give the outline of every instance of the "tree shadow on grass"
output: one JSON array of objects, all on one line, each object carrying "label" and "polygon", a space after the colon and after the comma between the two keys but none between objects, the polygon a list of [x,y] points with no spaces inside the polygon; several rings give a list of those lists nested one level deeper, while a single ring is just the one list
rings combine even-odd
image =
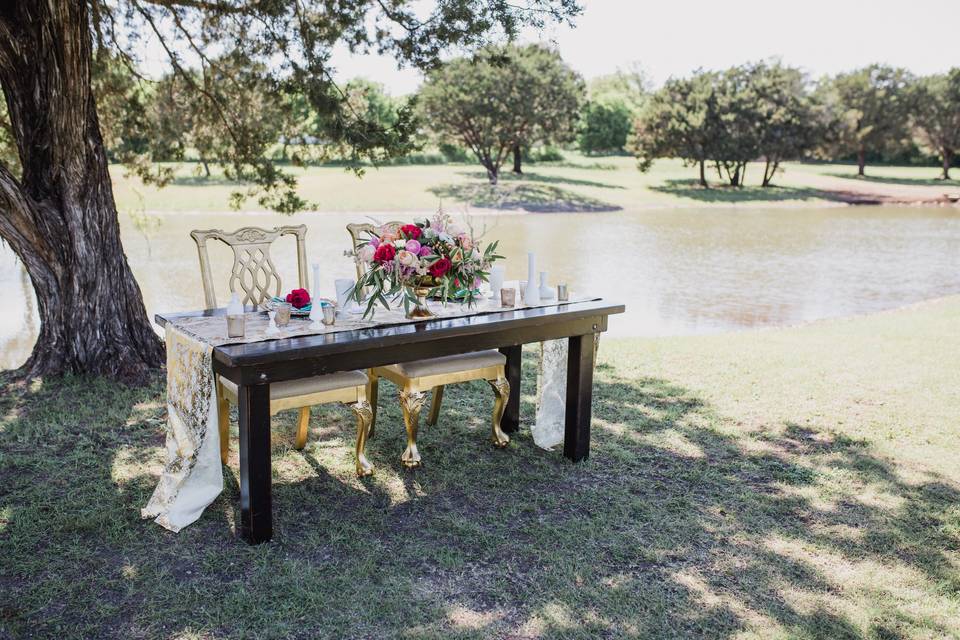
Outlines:
[{"label": "tree shadow on grass", "polygon": [[[246,636],[463,638],[548,637],[732,637],[742,633],[810,638],[945,636],[955,633],[916,607],[953,606],[960,578],[947,553],[960,547],[960,491],[944,478],[906,483],[891,462],[876,455],[868,444],[789,423],[755,431],[738,428],[695,393],[662,378],[623,379],[612,366],[601,364],[596,374],[592,454],[577,466],[534,445],[529,433],[536,367],[527,349],[522,391],[525,424],[505,451],[488,445],[492,394],[482,382],[450,386],[438,426],[420,429],[424,467],[411,474],[399,464],[404,438],[395,387],[382,383],[377,434],[367,450],[378,471],[362,481],[352,477],[352,418],[344,409],[315,408],[310,441],[304,453],[290,449],[295,415],[279,414],[273,425],[275,542],[251,548],[234,538],[238,494],[235,462],[227,470],[227,490],[198,521],[176,536],[137,516],[156,480],[162,453],[163,382],[140,391],[76,379],[5,388],[0,400],[0,538],[4,559],[0,574],[0,626],[11,633],[66,637]],[[862,565],[883,566],[872,582],[856,571]]]},{"label": "tree shadow on grass", "polygon": [[[938,179],[934,177],[928,178],[896,178],[871,175],[861,176],[857,176],[854,172],[848,173],[832,172],[821,174],[831,177],[884,184],[903,185],[930,186],[953,188],[960,187],[960,181],[955,176],[948,180]],[[935,175],[936,169],[931,169],[931,175]]]},{"label": "tree shadow on grass", "polygon": [[495,186],[484,182],[450,184],[433,187],[428,190],[439,198],[464,202],[476,207],[506,210],[519,210],[548,213],[561,212],[600,212],[621,210],[622,207],[549,184],[530,184],[519,182],[501,183]]},{"label": "tree shadow on grass", "polygon": [[756,186],[734,187],[713,184],[710,188],[701,187],[696,180],[682,179],[667,179],[663,184],[649,187],[652,191],[703,202],[720,203],[734,203],[763,201],[810,200],[815,199],[837,201],[848,201],[847,197],[841,193],[806,187],[786,187],[774,185],[767,187]]}]

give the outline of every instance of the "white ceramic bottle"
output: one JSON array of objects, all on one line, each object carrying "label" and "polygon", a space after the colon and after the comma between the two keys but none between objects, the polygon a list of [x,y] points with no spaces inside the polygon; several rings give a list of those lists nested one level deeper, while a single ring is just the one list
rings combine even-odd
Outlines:
[{"label": "white ceramic bottle", "polygon": [[535,305],[540,303],[539,287],[535,286],[537,281],[536,261],[534,252],[528,252],[528,273],[527,284],[525,291],[524,303],[528,305]]}]

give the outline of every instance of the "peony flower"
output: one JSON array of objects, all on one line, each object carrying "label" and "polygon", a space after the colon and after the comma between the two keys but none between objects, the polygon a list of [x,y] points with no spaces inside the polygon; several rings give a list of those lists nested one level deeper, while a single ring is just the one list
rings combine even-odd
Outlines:
[{"label": "peony flower", "polygon": [[286,297],[286,302],[290,303],[294,307],[298,309],[305,307],[310,303],[310,296],[307,290],[300,288],[291,291]]},{"label": "peony flower", "polygon": [[433,251],[430,247],[426,246],[421,246],[421,247],[418,253],[420,257],[424,257],[428,256],[433,255]]},{"label": "peony flower", "polygon": [[396,254],[396,248],[391,244],[382,244],[376,248],[373,259],[374,261],[381,264],[391,262],[394,258]]},{"label": "peony flower", "polygon": [[405,250],[401,250],[397,255],[397,259],[400,264],[406,267],[411,267],[415,265],[418,261],[417,255],[409,251]]},{"label": "peony flower", "polygon": [[429,271],[431,276],[439,278],[443,276],[451,269],[452,265],[451,261],[447,257],[442,257],[431,265]]},{"label": "peony flower", "polygon": [[410,252],[418,255],[421,248],[421,243],[414,239],[409,239],[405,244],[405,249]]},{"label": "peony flower", "polygon": [[358,253],[358,257],[362,262],[367,263],[372,262],[376,251],[376,246],[369,244],[360,249]]},{"label": "peony flower", "polygon": [[369,241],[368,245],[374,247],[372,248],[376,248],[381,242],[379,237],[374,237]]},{"label": "peony flower", "polygon": [[406,238],[415,240],[421,238],[422,230],[417,225],[411,224],[407,224],[400,227],[399,232],[402,236]]}]

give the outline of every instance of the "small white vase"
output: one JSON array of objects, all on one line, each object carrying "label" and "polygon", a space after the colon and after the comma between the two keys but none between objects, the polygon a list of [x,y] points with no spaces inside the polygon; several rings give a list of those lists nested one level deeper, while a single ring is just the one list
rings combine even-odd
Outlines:
[{"label": "small white vase", "polygon": [[540,279],[539,296],[541,300],[549,300],[553,299],[554,295],[553,291],[547,284],[547,278],[548,274],[545,270],[544,272],[540,272]]},{"label": "small white vase", "polygon": [[534,252],[528,252],[528,275],[524,298],[524,303],[528,305],[535,305],[540,303],[539,289],[536,285],[536,261]]}]

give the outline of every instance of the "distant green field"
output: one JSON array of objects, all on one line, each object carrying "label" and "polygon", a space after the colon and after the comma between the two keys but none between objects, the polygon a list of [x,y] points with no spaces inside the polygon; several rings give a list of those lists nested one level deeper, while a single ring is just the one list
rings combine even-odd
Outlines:
[{"label": "distant green field", "polygon": [[[858,188],[893,184],[943,186],[936,167],[869,167],[870,180],[853,180],[855,167],[836,164],[812,165],[787,163],[774,188],[763,189],[759,185],[763,168],[757,163],[749,165],[745,189],[724,188],[714,171],[709,176],[717,187],[706,191],[694,184],[695,171],[676,160],[659,160],[648,174],[637,171],[633,157],[585,157],[570,153],[564,163],[527,164],[523,177],[516,177],[505,169],[498,188],[490,188],[479,165],[460,164],[393,166],[367,169],[362,178],[340,167],[290,168],[298,178],[300,194],[321,211],[403,211],[435,208],[441,201],[449,205],[467,204],[473,207],[549,211],[595,211],[657,207],[669,207],[827,203],[832,199],[823,190],[825,181],[838,185],[849,183]],[[194,163],[179,164],[174,183],[162,189],[144,186],[138,179],[126,177],[124,167],[112,166],[115,193],[121,211],[228,211],[229,195],[244,186],[227,181],[217,169],[209,180],[200,176]],[[244,205],[245,210],[261,209],[253,198]]]}]

